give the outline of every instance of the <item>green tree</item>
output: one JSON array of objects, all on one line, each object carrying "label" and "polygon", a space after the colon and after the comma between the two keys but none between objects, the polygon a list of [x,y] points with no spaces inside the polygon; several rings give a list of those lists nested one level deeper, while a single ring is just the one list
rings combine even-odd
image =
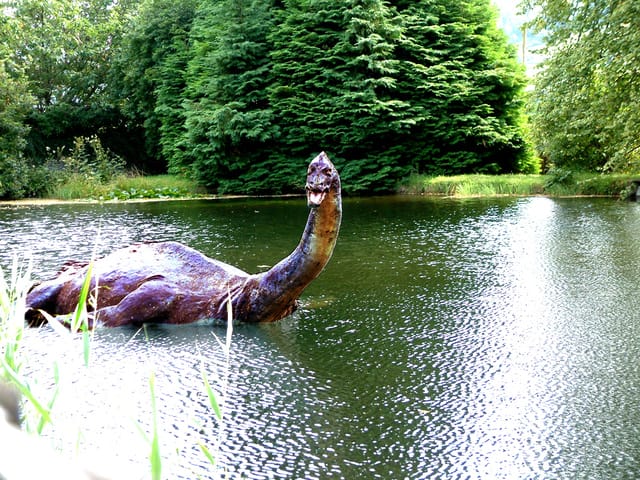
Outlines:
[{"label": "green tree", "polygon": [[118,32],[118,20],[111,0],[93,0],[89,3],[72,0],[20,0],[15,2],[15,14],[20,26],[16,44],[15,60],[24,64],[24,70],[30,80],[38,111],[44,111],[56,104],[87,104],[104,91],[106,78],[109,67],[108,61],[114,34]]},{"label": "green tree", "polygon": [[640,3],[626,0],[613,1],[569,2],[557,0],[528,0],[523,3],[523,9],[537,13],[532,26],[545,35],[546,59],[538,76],[532,102],[532,117],[534,140],[539,153],[555,166],[588,169],[603,169],[632,170],[640,167],[640,112],[636,107],[640,97]]},{"label": "green tree", "polygon": [[347,80],[338,98],[340,108],[333,111],[334,123],[344,130],[334,137],[340,147],[339,155],[348,159],[343,168],[343,175],[351,191],[389,191],[393,189],[398,179],[408,175],[409,168],[403,142],[409,129],[415,122],[410,103],[399,97],[400,61],[397,57],[397,47],[404,33],[396,13],[386,2],[378,0],[353,0],[347,6],[345,35],[343,41],[339,43],[340,53],[345,60]]},{"label": "green tree", "polygon": [[197,0],[176,1],[168,0],[143,0],[128,26],[129,31],[116,58],[112,76],[113,95],[120,104],[130,123],[144,132],[145,153],[152,160],[144,166],[153,172],[167,170],[167,158],[173,158],[179,154],[184,121],[182,104],[184,100],[185,74],[189,52],[189,36],[197,5]]},{"label": "green tree", "polygon": [[17,0],[6,4],[11,6],[11,15],[18,28],[10,41],[13,49],[10,59],[28,78],[30,90],[34,98],[33,106],[28,123],[32,127],[28,138],[29,146],[27,153],[31,158],[44,158],[46,147],[69,146],[76,136],[87,136],[112,127],[120,121],[116,110],[107,102],[108,75],[112,54],[122,32],[121,26],[124,5],[110,0],[94,0],[87,2],[76,0]]},{"label": "green tree", "polygon": [[27,166],[23,154],[29,129],[26,123],[26,119],[34,102],[34,98],[29,94],[27,80],[20,68],[12,59],[14,46],[9,41],[18,34],[19,26],[12,15],[1,15],[0,20],[0,73],[0,198],[12,198],[21,196],[26,192],[29,179],[26,174]]},{"label": "green tree", "polygon": [[272,191],[277,182],[263,183],[265,165],[263,160],[272,143],[277,131],[273,124],[273,115],[266,93],[271,81],[272,62],[269,57],[271,46],[268,37],[273,27],[272,2],[267,0],[223,0],[216,2],[202,2],[191,33],[192,49],[188,79],[188,100],[186,104],[186,128],[185,143],[188,152],[185,156],[176,155],[170,159],[171,170],[178,171],[188,166],[206,184],[221,191],[241,191],[249,192]]},{"label": "green tree", "polygon": [[290,172],[299,171],[302,161],[319,150],[327,150],[341,168],[345,186],[351,191],[368,190],[390,190],[397,178],[408,171],[402,163],[396,136],[407,124],[408,104],[396,99],[394,94],[397,69],[394,49],[401,36],[401,31],[390,7],[381,0],[355,0],[340,2],[327,0],[289,2],[284,17],[273,36],[274,82],[270,89],[270,100],[282,133],[279,146],[270,159],[279,166],[287,164]]},{"label": "green tree", "polygon": [[25,137],[28,132],[28,127],[24,122],[30,110],[33,99],[28,91],[26,83],[22,78],[14,78],[7,70],[5,62],[0,61],[0,151],[3,159],[10,157],[18,158],[22,156],[22,151],[26,143]]},{"label": "green tree", "polygon": [[276,121],[281,133],[278,144],[266,161],[265,172],[276,170],[287,184],[295,184],[299,165],[314,152],[329,149],[334,156],[338,146],[336,126],[329,124],[328,119],[336,106],[336,100],[348,79],[343,60],[336,52],[343,25],[344,3],[325,0],[314,2],[301,0],[287,2],[286,7],[278,12],[278,25],[271,37],[274,46],[271,55],[273,62],[273,82],[269,88],[269,101],[277,117]]},{"label": "green tree", "polygon": [[523,93],[526,82],[524,67],[517,62],[515,50],[509,45],[505,34],[496,27],[496,11],[487,0],[447,1],[426,0],[418,2],[399,1],[397,6],[403,18],[405,33],[398,53],[402,61],[403,80],[400,89],[403,99],[412,104],[414,122],[408,142],[412,158],[412,168],[421,172],[434,173],[457,173],[482,172],[495,173],[529,171],[536,168],[526,144]]},{"label": "green tree", "polygon": [[299,0],[287,3],[285,15],[274,35],[274,83],[271,88],[271,101],[281,132],[281,151],[273,156],[279,168],[320,149],[327,149],[338,159],[348,191],[392,190],[396,181],[412,170],[435,173],[486,172],[496,173],[536,170],[526,143],[523,92],[526,81],[523,66],[517,62],[515,49],[509,45],[505,34],[497,28],[495,11],[488,0],[395,2],[394,7],[377,0],[340,2]]}]

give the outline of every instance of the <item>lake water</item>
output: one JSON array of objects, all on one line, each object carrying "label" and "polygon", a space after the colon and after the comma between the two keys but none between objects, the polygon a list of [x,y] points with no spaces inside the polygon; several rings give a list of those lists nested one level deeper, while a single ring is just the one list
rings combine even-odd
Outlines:
[{"label": "lake water", "polygon": [[[219,461],[224,477],[260,479],[538,479],[587,479],[638,478],[640,467],[640,204],[600,199],[501,198],[495,199],[434,199],[415,197],[345,199],[343,225],[335,254],[325,271],[303,294],[301,310],[274,325],[235,325],[229,369],[215,334],[224,340],[224,327],[152,327],[145,329],[99,329],[93,337],[89,367],[81,366],[81,338],[62,338],[48,327],[27,331],[24,347],[31,360],[25,370],[47,396],[53,382],[52,363],[57,360],[62,384],[48,436],[65,452],[77,451],[98,466],[123,468],[122,478],[148,478],[148,446],[140,430],[149,432],[152,414],[149,378],[154,375],[164,477],[169,478],[213,478],[213,472],[198,444],[213,448],[220,430],[203,386],[203,370],[216,390],[227,378],[228,392]],[[14,251],[32,254],[34,278],[48,277],[66,258],[87,258],[141,240],[177,240],[250,272],[264,270],[288,254],[300,239],[307,214],[303,198],[279,200],[198,201],[92,205],[8,206],[0,208],[0,262],[9,266]]]}]

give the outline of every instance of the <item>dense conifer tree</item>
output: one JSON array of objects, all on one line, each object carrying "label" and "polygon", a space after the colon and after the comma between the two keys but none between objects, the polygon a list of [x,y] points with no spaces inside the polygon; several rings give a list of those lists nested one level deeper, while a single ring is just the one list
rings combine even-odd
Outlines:
[{"label": "dense conifer tree", "polygon": [[411,104],[416,121],[406,142],[412,168],[426,173],[513,172],[532,169],[522,130],[522,91],[525,84],[524,68],[516,63],[515,51],[508,45],[505,34],[497,29],[495,14],[487,0],[446,1],[427,0],[416,2],[397,2],[405,29],[405,35],[397,56],[402,59],[402,77],[401,98]]},{"label": "dense conifer tree", "polygon": [[378,0],[355,0],[349,6],[344,44],[344,52],[347,59],[348,79],[340,96],[340,111],[336,111],[336,117],[347,119],[346,131],[339,144],[347,160],[343,174],[353,190],[392,190],[397,180],[408,173],[403,147],[398,142],[414,121],[409,103],[399,99],[398,89],[399,62],[396,56],[396,47],[402,36],[402,30],[394,11],[388,7],[388,3]]},{"label": "dense conifer tree", "polygon": [[299,180],[299,161],[330,145],[335,154],[333,138],[338,134],[334,126],[330,125],[327,121],[335,104],[335,99],[347,81],[343,60],[336,52],[343,23],[344,8],[331,0],[320,0],[316,2],[294,1],[286,2],[286,8],[278,10],[278,27],[272,34],[273,49],[270,56],[273,62],[273,81],[269,89],[269,100],[276,116],[276,121],[280,128],[279,142],[269,158],[268,171],[277,168],[285,183],[294,184]]},{"label": "dense conifer tree", "polygon": [[264,162],[277,130],[272,123],[272,112],[267,97],[267,88],[271,80],[270,44],[268,38],[273,24],[271,0],[222,0],[214,3],[206,2],[201,3],[192,33],[192,55],[190,60],[188,99],[186,106],[186,134],[183,143],[189,151],[185,156],[171,158],[171,169],[190,168],[205,184],[223,191],[236,191],[255,192],[272,190],[277,182],[266,183],[259,180],[264,176]]},{"label": "dense conifer tree", "polygon": [[167,157],[174,156],[179,148],[177,141],[181,137],[184,121],[182,106],[184,95],[186,65],[188,61],[188,38],[198,0],[187,0],[176,2],[169,0],[143,0],[136,15],[133,19],[124,45],[113,69],[112,92],[121,104],[131,123],[142,126],[144,132],[147,155],[156,161],[148,166],[152,170],[167,170]]},{"label": "dense conifer tree", "polygon": [[279,165],[294,157],[303,158],[322,149],[328,150],[342,168],[344,180],[351,190],[370,189],[388,189],[402,171],[406,171],[394,151],[393,133],[402,128],[407,105],[394,99],[396,64],[394,57],[394,47],[401,33],[386,3],[379,0],[354,0],[343,2],[321,0],[292,2],[288,3],[284,19],[274,34],[274,82],[270,90],[270,99],[282,132],[280,147],[274,157]]}]

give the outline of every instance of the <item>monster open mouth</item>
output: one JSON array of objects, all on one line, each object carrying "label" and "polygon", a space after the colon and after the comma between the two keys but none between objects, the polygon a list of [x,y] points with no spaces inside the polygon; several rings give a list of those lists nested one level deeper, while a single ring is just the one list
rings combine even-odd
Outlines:
[{"label": "monster open mouth", "polygon": [[322,203],[326,196],[328,190],[314,190],[307,186],[307,201],[309,207],[318,207]]}]

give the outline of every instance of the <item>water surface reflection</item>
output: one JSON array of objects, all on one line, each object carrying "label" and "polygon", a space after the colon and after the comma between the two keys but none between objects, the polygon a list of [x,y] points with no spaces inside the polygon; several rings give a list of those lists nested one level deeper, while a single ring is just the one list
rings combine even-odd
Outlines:
[{"label": "water surface reflection", "polygon": [[[640,206],[599,199],[528,199],[455,200],[395,197],[346,200],[341,238],[329,267],[304,294],[303,307],[294,316],[272,325],[240,325],[235,329],[228,410],[221,460],[230,477],[265,478],[624,478],[640,474],[640,320],[636,280],[640,265]],[[134,423],[150,426],[149,373],[155,371],[165,452],[171,452],[167,478],[211,477],[211,472],[197,445],[214,442],[218,427],[202,387],[201,369],[215,379],[225,361],[211,329],[158,327],[142,332],[124,329],[97,331],[90,368],[71,366],[74,347],[60,341],[47,329],[30,331],[25,346],[37,358],[30,370],[45,386],[50,380],[47,359],[62,355],[74,400],[59,407],[66,424],[82,423],[82,450],[136,464],[135,474],[144,475],[146,446]],[[301,199],[288,200],[56,206],[0,209],[0,259],[6,266],[13,250],[33,252],[36,275],[50,274],[63,258],[85,256],[144,239],[175,239],[246,270],[257,271],[277,262],[296,246],[307,214]]]}]

